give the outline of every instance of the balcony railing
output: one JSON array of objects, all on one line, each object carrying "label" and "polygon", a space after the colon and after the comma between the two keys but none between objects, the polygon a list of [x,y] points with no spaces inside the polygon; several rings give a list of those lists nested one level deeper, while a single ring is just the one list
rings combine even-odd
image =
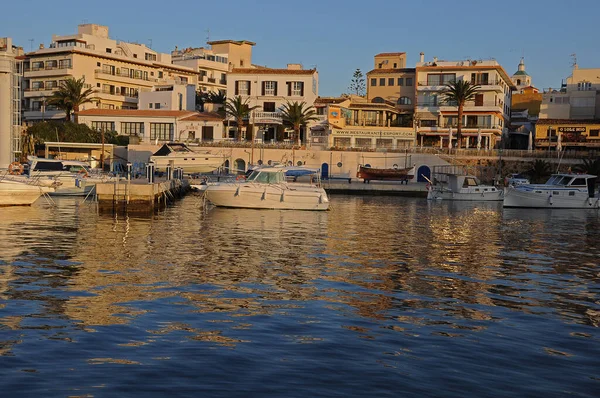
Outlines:
[{"label": "balcony railing", "polygon": [[[424,81],[423,81],[419,81],[417,86],[446,86],[449,82]],[[469,82],[480,86],[500,85],[502,84],[502,80],[486,80],[488,81],[476,82]]]},{"label": "balcony railing", "polygon": [[227,84],[227,80],[225,79],[220,79],[219,82],[219,84],[225,85]]},{"label": "balcony railing", "polygon": [[208,78],[208,82],[211,83],[216,83],[216,79],[214,78]]},{"label": "balcony railing", "polygon": [[28,68],[24,68],[24,72],[35,71],[49,70],[66,69],[72,69],[72,65],[68,64],[70,65],[61,65],[41,66],[36,66]]},{"label": "balcony railing", "polygon": [[121,72],[117,73],[118,72],[113,72],[109,70],[100,69],[96,69],[94,73],[109,76],[114,76],[132,79],[147,81],[154,82],[158,82],[158,79],[149,77],[139,76],[131,76],[130,74]]}]

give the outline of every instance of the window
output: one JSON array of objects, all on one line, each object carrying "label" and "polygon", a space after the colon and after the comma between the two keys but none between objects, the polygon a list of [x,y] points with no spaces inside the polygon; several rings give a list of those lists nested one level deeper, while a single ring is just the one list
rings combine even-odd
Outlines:
[{"label": "window", "polygon": [[388,78],[388,86],[394,86],[394,78]]},{"label": "window", "polygon": [[142,137],[144,134],[144,123],[142,122],[121,122],[121,134],[131,136],[137,136]]},{"label": "window", "polygon": [[412,104],[412,100],[408,97],[405,96],[401,97],[400,97],[397,102],[400,105],[410,105]]},{"label": "window", "polygon": [[150,61],[156,61],[157,59],[157,58],[156,54],[149,53],[145,53],[145,60]]},{"label": "window", "polygon": [[99,62],[97,62],[97,67],[100,67],[101,65],[101,63]]},{"label": "window", "polygon": [[149,103],[149,109],[153,109],[153,104],[151,103]]},{"label": "window", "polygon": [[156,139],[166,141],[172,141],[173,139],[174,126],[173,123],[150,123],[150,140],[155,140]]},{"label": "window", "polygon": [[374,99],[373,97],[372,103],[383,103],[386,101],[381,97],[375,97]]},{"label": "window", "polygon": [[294,96],[303,96],[303,82],[291,82],[291,95]]},{"label": "window", "polygon": [[273,96],[277,95],[276,89],[278,84],[274,81],[266,81],[263,84],[262,96]]},{"label": "window", "polygon": [[115,124],[114,122],[100,121],[92,121],[91,126],[92,129],[99,131],[114,131],[115,129]]},{"label": "window", "polygon": [[394,63],[393,66],[394,69],[398,68],[397,67],[397,63]]},{"label": "window", "polygon": [[71,68],[72,66],[71,60],[69,59],[59,60],[59,68],[63,69],[64,68]]},{"label": "window", "polygon": [[163,73],[164,72],[160,71],[158,73],[158,78],[163,78]]},{"label": "window", "polygon": [[379,85],[381,86],[385,86],[385,78],[380,78],[379,81]]},{"label": "window", "polygon": [[571,186],[586,186],[586,182],[585,178],[577,178],[576,177],[570,185]]},{"label": "window", "polygon": [[[471,73],[471,82],[472,84],[483,85],[488,85],[489,83],[489,73]],[[505,87],[505,91],[506,93],[506,89]]]},{"label": "window", "polygon": [[377,82],[376,78],[372,78],[370,79],[371,85],[372,87],[377,86],[376,82],[377,84]]},{"label": "window", "polygon": [[404,78],[399,78],[397,79],[398,83],[398,86],[403,86],[404,84]]},{"label": "window", "polygon": [[155,103],[154,105],[154,109],[159,109],[161,108],[161,104],[159,103]]},{"label": "window", "polygon": [[406,86],[413,86],[413,78],[406,78]]},{"label": "window", "polygon": [[275,102],[264,102],[263,105],[263,111],[266,112],[275,112]]},{"label": "window", "polygon": [[240,81],[236,82],[237,89],[235,90],[237,91],[236,95],[250,95],[250,81]]},{"label": "window", "polygon": [[590,130],[590,137],[599,137],[600,130],[598,129],[594,129]]},{"label": "window", "polygon": [[[427,77],[427,85],[432,86],[446,85],[447,84],[451,82],[456,80],[456,74],[454,73],[446,73],[444,74],[428,74]],[[409,85],[408,82],[409,77],[408,79],[407,77],[407,86]],[[410,78],[411,82],[410,86],[411,84],[412,86],[412,78]]]},{"label": "window", "polygon": [[106,52],[108,53],[112,53],[112,49],[110,48],[106,48]]}]

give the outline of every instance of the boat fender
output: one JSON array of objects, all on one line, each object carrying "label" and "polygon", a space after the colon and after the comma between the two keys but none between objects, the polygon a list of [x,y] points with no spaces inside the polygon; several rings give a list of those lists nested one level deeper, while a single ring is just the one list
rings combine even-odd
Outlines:
[{"label": "boat fender", "polygon": [[281,193],[280,202],[284,202],[284,192]]},{"label": "boat fender", "polygon": [[235,196],[239,196],[240,194],[240,187],[238,186],[234,195]]},{"label": "boat fender", "polygon": [[238,175],[236,178],[237,181],[240,181],[245,180],[245,176],[243,175]]},{"label": "boat fender", "polygon": [[553,205],[553,198],[552,194],[550,194],[548,200],[550,205]]},{"label": "boat fender", "polygon": [[261,200],[265,200],[266,198],[266,187],[262,194],[261,199]]},{"label": "boat fender", "polygon": [[8,170],[11,175],[19,175],[23,174],[24,170],[24,166],[20,163],[16,161],[14,162],[13,162],[9,165]]}]

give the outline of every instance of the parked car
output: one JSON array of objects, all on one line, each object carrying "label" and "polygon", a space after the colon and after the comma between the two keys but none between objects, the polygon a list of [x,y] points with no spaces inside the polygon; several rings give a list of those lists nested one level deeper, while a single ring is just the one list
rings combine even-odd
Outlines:
[{"label": "parked car", "polygon": [[521,174],[517,173],[513,173],[508,175],[505,179],[505,185],[508,186],[512,186],[525,184],[529,184],[531,182],[526,177]]}]

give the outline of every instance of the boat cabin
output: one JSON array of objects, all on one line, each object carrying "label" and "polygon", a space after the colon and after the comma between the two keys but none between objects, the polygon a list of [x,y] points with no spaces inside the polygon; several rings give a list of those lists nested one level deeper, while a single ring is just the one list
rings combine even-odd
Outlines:
[{"label": "boat cabin", "polygon": [[553,174],[550,178],[545,185],[555,188],[578,188],[587,189],[588,195],[590,198],[595,196],[595,187],[597,176],[592,175],[588,174]]},{"label": "boat cabin", "polygon": [[496,188],[491,186],[485,185],[481,185],[479,181],[475,176],[469,175],[461,175],[449,174],[448,177],[448,188],[453,192],[461,192],[461,190],[467,190],[471,192],[495,192],[498,190]]},{"label": "boat cabin", "polygon": [[252,182],[270,184],[279,184],[285,182],[285,174],[283,169],[279,170],[267,169],[259,169],[255,170],[247,177],[246,182]]},{"label": "boat cabin", "polygon": [[91,171],[90,166],[87,162],[83,162],[68,160],[50,159],[44,158],[28,157],[29,173],[36,172],[44,173],[49,172],[83,173],[84,172],[89,174]]}]

